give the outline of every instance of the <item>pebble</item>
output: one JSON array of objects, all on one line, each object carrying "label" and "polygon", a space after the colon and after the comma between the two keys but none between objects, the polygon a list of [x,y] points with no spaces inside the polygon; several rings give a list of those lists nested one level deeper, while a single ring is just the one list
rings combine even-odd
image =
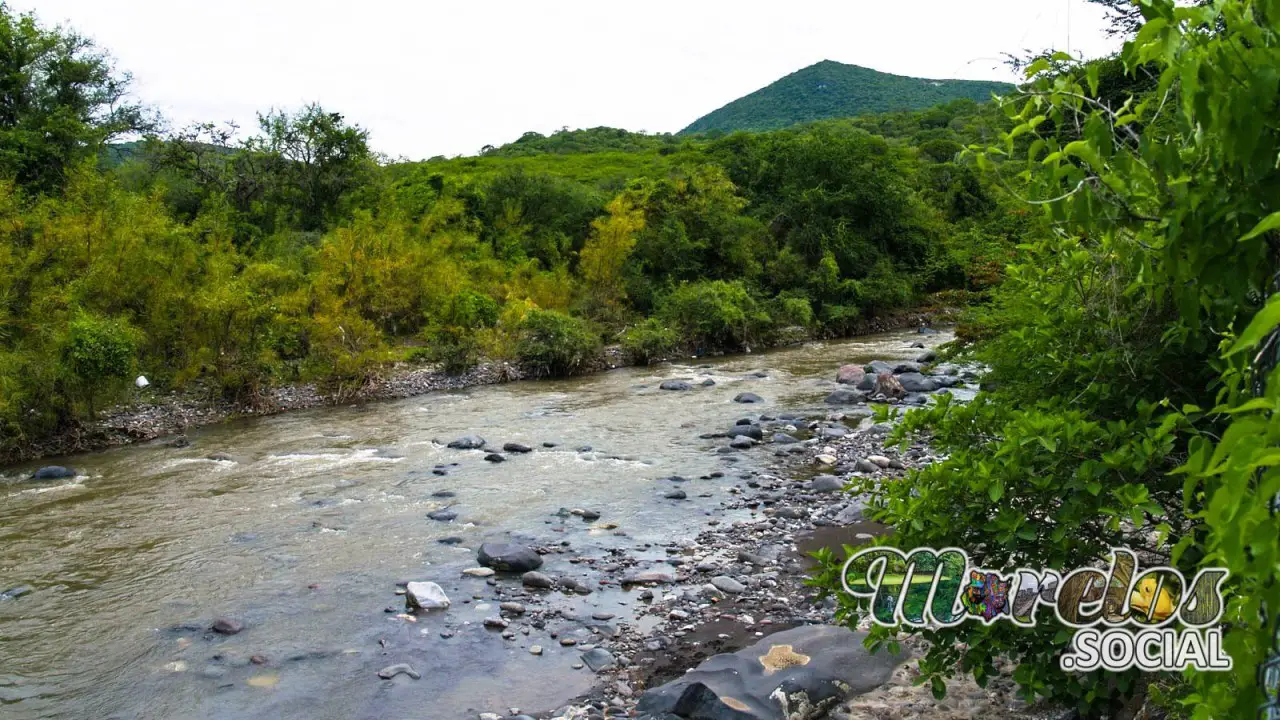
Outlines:
[{"label": "pebble", "polygon": [[490,577],[496,574],[496,571],[491,568],[472,568],[461,571],[463,575],[480,578],[485,578]]}]

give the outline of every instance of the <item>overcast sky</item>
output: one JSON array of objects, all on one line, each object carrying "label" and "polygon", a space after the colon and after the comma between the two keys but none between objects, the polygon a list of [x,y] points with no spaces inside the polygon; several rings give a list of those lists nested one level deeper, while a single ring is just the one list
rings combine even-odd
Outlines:
[{"label": "overcast sky", "polygon": [[1014,79],[999,61],[1002,52],[1053,47],[1092,57],[1112,51],[1100,11],[1083,0],[697,0],[625,2],[610,0],[365,0],[357,3],[326,0],[10,0],[16,9],[35,10],[44,24],[68,24],[109,50],[136,79],[136,94],[178,126],[194,121],[234,121],[253,128],[256,111],[318,102],[370,130],[376,150],[416,160],[435,155],[473,154],[484,145],[513,141],[524,132],[605,125],[652,132],[676,132],[700,116],[804,66],[828,59],[898,74],[933,78]]}]

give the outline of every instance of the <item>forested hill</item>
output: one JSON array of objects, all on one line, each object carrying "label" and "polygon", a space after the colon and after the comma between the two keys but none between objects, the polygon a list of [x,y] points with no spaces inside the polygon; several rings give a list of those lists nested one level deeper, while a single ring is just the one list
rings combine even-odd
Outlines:
[{"label": "forested hill", "polygon": [[798,71],[700,118],[683,130],[680,134],[691,134],[711,131],[772,130],[812,121],[853,116],[868,113],[922,109],[958,99],[989,100],[993,93],[1006,93],[1014,87],[1002,82],[955,80],[932,80],[887,74],[867,68],[830,61],[824,61]]}]

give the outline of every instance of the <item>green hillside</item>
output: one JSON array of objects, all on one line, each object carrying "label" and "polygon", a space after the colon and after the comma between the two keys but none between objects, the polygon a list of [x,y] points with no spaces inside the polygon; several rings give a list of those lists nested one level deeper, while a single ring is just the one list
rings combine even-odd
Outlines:
[{"label": "green hillside", "polygon": [[957,99],[988,100],[993,93],[1008,93],[1014,85],[999,82],[958,80],[933,80],[893,75],[854,65],[824,61],[793,73],[764,88],[737,100],[697,120],[683,130],[681,134],[701,133],[710,131],[773,130],[811,121],[852,116],[867,113],[922,109]]}]

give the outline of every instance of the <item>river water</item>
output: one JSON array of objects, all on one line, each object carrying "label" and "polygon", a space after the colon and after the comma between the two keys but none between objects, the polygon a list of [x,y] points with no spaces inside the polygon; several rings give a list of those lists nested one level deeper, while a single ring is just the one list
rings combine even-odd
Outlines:
[{"label": "river water", "polygon": [[[568,558],[605,556],[614,547],[660,561],[666,556],[655,544],[694,536],[712,518],[735,519],[720,507],[741,473],[771,460],[769,446],[727,455],[715,451],[727,441],[697,437],[726,428],[742,417],[789,412],[821,413],[839,364],[915,357],[914,341],[934,346],[951,337],[903,331],[761,353],[647,368],[628,368],[566,381],[519,382],[352,407],[317,409],[208,427],[189,434],[192,446],[179,449],[156,443],[57,460],[79,472],[75,481],[31,482],[27,465],[0,473],[0,590],[26,584],[32,592],[0,603],[0,716],[7,718],[455,718],[490,712],[551,710],[592,686],[591,671],[571,668],[581,654],[549,637],[551,631],[592,639],[609,626],[580,619],[607,610],[626,622],[632,594],[614,589],[583,596],[554,595],[565,619],[509,641],[480,624],[499,613],[486,581],[462,576],[481,541],[514,539],[545,546],[568,543],[569,552],[548,557],[546,570],[594,585],[600,574]],[[385,609],[403,607],[395,582],[436,580],[454,601],[452,609],[410,622]],[[481,451],[448,450],[447,441],[478,433],[495,449],[507,442],[522,442],[536,451],[491,464]],[[379,681],[378,668],[408,661],[423,677]],[[216,616],[241,620],[246,630],[230,638],[205,632]],[[664,500],[672,474],[689,478],[687,501]],[[589,508],[603,514],[595,523],[556,516],[561,508]],[[657,383],[670,377],[694,380],[691,392],[660,391]],[[451,523],[428,520],[425,513],[450,505],[459,517]],[[766,398],[763,405],[735,404],[732,397],[748,390]],[[527,652],[534,642],[547,649],[541,658]]]}]

